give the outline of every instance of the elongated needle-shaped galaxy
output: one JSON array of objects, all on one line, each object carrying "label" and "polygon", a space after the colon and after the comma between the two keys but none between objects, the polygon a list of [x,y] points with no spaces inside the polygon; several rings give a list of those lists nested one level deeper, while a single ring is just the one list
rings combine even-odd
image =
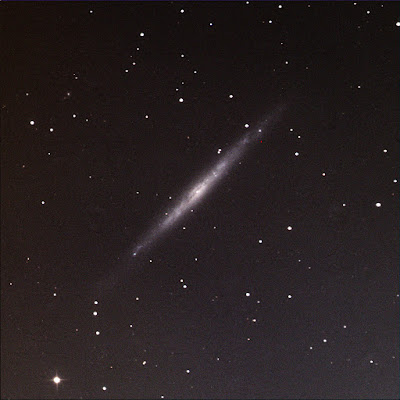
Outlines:
[{"label": "elongated needle-shaped galaxy", "polygon": [[284,107],[280,106],[265,118],[262,121],[256,128],[249,131],[240,139],[230,147],[218,161],[212,167],[207,169],[189,188],[184,191],[182,195],[167,214],[163,214],[153,226],[130,248],[120,260],[123,264],[110,270],[108,274],[95,284],[93,288],[96,296],[102,296],[119,284],[128,281],[133,270],[140,271],[143,265],[135,258],[150,248],[170,228],[176,225],[179,220],[191,209],[202,200],[219,181],[230,172],[233,167],[242,156],[248,151],[252,144],[271,132],[271,128],[282,112]]},{"label": "elongated needle-shaped galaxy", "polygon": [[130,251],[130,256],[135,257],[155,243],[168,229],[172,227],[210,191],[232,168],[235,163],[239,160],[248,149],[251,144],[262,137],[275,121],[282,111],[282,107],[278,107],[269,117],[264,119],[257,127],[249,132],[231,147],[219,161],[205,172],[196,182],[189,187],[173,206],[170,212],[167,213],[148,231],[144,235]]}]

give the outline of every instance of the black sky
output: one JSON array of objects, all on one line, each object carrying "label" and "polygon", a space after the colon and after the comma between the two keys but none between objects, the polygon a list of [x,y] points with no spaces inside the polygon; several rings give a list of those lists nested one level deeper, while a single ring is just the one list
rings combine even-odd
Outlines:
[{"label": "black sky", "polygon": [[[1,180],[2,201],[1,296],[2,319],[1,398],[233,398],[378,399],[399,397],[399,188],[399,11],[397,2],[197,2],[2,2],[0,13],[2,21]],[[206,197],[130,267],[125,253],[199,177],[224,155],[225,151],[279,104],[287,105],[282,117]]]}]

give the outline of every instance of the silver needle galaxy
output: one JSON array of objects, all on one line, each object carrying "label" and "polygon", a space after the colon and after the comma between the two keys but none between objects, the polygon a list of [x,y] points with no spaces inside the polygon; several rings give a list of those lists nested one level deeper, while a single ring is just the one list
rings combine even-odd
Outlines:
[{"label": "silver needle galaxy", "polygon": [[256,129],[249,132],[241,139],[232,146],[221,159],[211,168],[203,174],[201,178],[186,190],[170,211],[159,220],[154,227],[147,231],[139,241],[133,248],[130,253],[132,257],[135,257],[141,252],[147,249],[165,232],[174,225],[191,209],[231,170],[233,166],[249,147],[253,143],[264,135],[266,129],[281,115],[282,107],[280,107],[260,124]]}]

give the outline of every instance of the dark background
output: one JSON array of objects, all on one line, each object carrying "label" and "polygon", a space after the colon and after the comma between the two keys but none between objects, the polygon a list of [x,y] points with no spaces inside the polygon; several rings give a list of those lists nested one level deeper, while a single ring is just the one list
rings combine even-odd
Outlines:
[{"label": "dark background", "polygon": [[[399,118],[399,11],[397,2],[252,2],[179,2],[16,3],[2,2],[0,12],[2,22],[1,181],[2,198],[1,299],[2,317],[1,398],[348,398],[399,398],[399,204],[398,200]],[[162,215],[176,197],[246,132],[245,124],[252,126],[283,101],[288,107],[271,131],[210,194],[137,261],[142,268],[127,276],[120,256]],[[116,280],[108,292],[96,283],[109,279],[110,270]],[[57,375],[62,379],[58,386],[51,380]]]}]

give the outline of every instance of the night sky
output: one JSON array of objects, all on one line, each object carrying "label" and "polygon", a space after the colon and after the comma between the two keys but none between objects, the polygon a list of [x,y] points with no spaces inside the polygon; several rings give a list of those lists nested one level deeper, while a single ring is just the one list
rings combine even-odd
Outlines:
[{"label": "night sky", "polygon": [[[1,398],[209,398],[318,399],[399,398],[399,71],[400,25],[398,2],[162,2],[2,3],[1,189],[1,312]],[[176,215],[164,230],[165,213]],[[222,175],[214,185],[210,183],[216,168]],[[192,188],[200,187],[200,195],[191,200]]]}]

